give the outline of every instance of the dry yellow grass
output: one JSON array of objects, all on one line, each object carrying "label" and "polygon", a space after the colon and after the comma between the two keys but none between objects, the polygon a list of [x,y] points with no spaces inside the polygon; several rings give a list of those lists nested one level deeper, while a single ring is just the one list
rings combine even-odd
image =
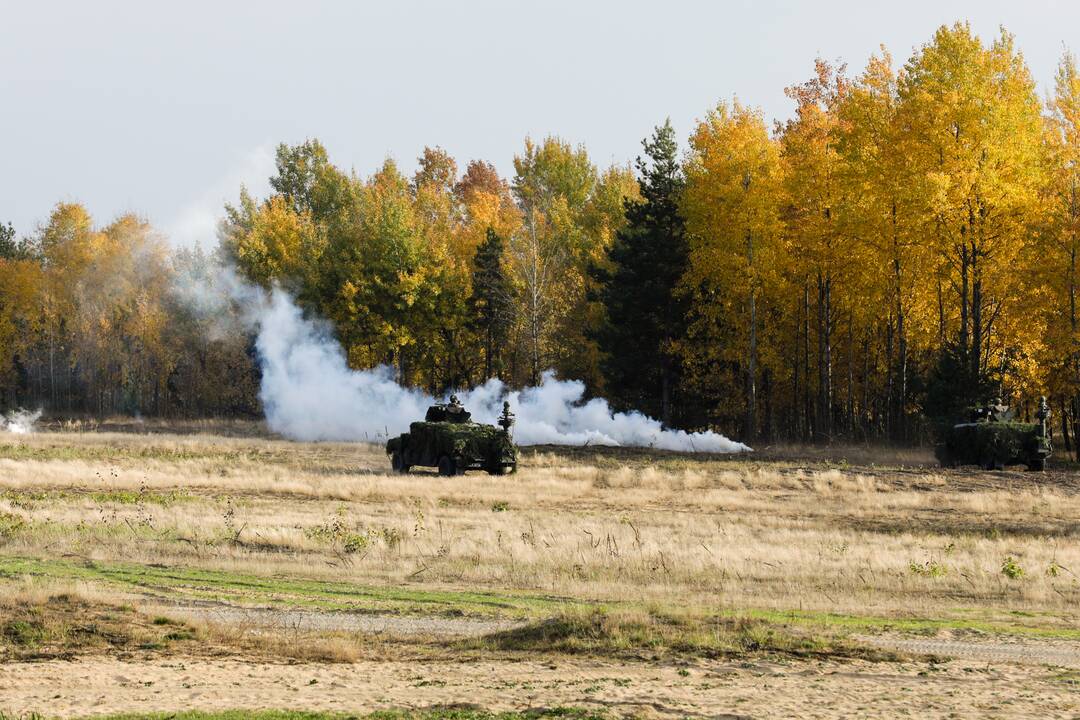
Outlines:
[{"label": "dry yellow grass", "polygon": [[[175,564],[258,574],[290,574],[376,585],[535,591],[589,600],[626,600],[727,609],[753,608],[884,615],[962,616],[969,611],[1047,613],[1057,622],[1068,622],[1080,596],[1079,492],[1074,477],[1062,474],[986,474],[833,466],[816,462],[703,459],[552,451],[526,452],[520,473],[505,478],[476,473],[448,479],[428,473],[392,476],[381,448],[360,444],[303,444],[265,438],[194,435],[47,432],[19,438],[0,437],[0,554],[42,558],[76,556],[102,561]],[[1001,569],[1008,557],[1023,571],[1022,577],[1008,577]]]}]

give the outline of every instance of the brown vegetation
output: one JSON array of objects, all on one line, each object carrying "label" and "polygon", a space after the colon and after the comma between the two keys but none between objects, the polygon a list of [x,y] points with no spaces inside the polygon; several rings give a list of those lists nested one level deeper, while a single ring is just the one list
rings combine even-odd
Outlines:
[{"label": "brown vegetation", "polygon": [[[527,451],[519,474],[498,480],[478,473],[451,479],[430,474],[390,475],[382,448],[364,445],[287,443],[269,439],[40,433],[0,445],[0,540],[4,556],[34,558],[80,557],[98,562],[176,565],[255,575],[284,574],[377,587],[482,590],[606,602],[671,603],[723,610],[754,608],[888,616],[1011,617],[1015,610],[1038,614],[1040,623],[1067,624],[1079,595],[1080,548],[1075,541],[1080,485],[1071,474],[981,473],[750,460],[711,460],[667,454],[650,463],[640,452]],[[1020,577],[1001,572],[1008,557],[1023,570]]]}]

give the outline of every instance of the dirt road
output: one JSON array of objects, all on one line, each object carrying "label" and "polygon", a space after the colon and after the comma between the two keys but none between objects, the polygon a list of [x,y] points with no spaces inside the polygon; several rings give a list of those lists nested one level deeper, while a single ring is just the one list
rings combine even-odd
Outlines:
[{"label": "dirt road", "polygon": [[164,614],[177,619],[195,619],[221,625],[240,626],[301,632],[337,631],[392,634],[397,635],[430,635],[444,637],[475,637],[512,629],[520,625],[512,621],[463,617],[446,617],[427,615],[409,615],[312,611],[299,609],[254,608],[217,604],[197,605],[144,605],[140,607],[144,614]]},{"label": "dirt road", "polygon": [[956,637],[910,638],[883,635],[879,636],[861,636],[856,639],[870,646],[921,655],[927,655],[994,664],[1005,663],[1017,663],[1031,665],[1044,665],[1080,669],[1080,642],[1049,640],[1032,640],[1013,638],[960,638]]}]

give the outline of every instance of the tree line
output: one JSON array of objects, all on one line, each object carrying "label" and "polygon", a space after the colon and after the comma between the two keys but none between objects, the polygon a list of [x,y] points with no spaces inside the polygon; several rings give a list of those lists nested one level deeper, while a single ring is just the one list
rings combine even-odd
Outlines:
[{"label": "tree line", "polygon": [[967,405],[1001,396],[1029,415],[1039,394],[1050,395],[1065,446],[1074,447],[1080,418],[1080,337],[1077,326],[1077,254],[1080,249],[1080,78],[1072,55],[1062,57],[1052,94],[1043,102],[1021,54],[1005,31],[986,44],[962,23],[941,28],[900,67],[882,50],[858,75],[819,59],[808,81],[787,89],[795,115],[770,126],[760,111],[736,101],[720,103],[695,124],[683,149],[669,122],[655,129],[634,166],[596,167],[584,148],[554,136],[524,143],[507,180],[484,160],[461,167],[440,148],[425,148],[411,177],[389,160],[367,178],[336,167],[319,141],[279,146],[270,197],[256,198],[244,191],[226,208],[214,251],[176,251],[134,215],[97,229],[82,206],[61,203],[42,227],[18,241],[9,225],[0,234],[0,399],[56,411],[179,414],[257,414],[257,370],[248,336],[216,332],[178,288],[213,277],[213,266],[230,265],[251,284],[289,289],[304,309],[331,322],[353,368],[390,365],[399,382],[439,393],[498,377],[514,387],[535,384],[549,367],[621,409],[638,409],[679,428],[713,427],[746,440],[923,440],[934,422],[957,418]]}]

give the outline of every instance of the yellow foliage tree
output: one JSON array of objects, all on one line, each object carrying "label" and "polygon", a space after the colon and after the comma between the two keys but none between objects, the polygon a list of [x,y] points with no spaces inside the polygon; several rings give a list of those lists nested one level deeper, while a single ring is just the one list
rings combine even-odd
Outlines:
[{"label": "yellow foliage tree", "polygon": [[682,205],[689,240],[689,265],[685,282],[694,297],[695,318],[690,331],[704,323],[713,328],[729,328],[728,342],[688,343],[695,352],[718,356],[705,364],[711,366],[730,364],[741,369],[744,390],[743,437],[753,441],[758,427],[759,342],[764,288],[776,288],[780,233],[781,173],[778,144],[771,138],[760,111],[747,108],[735,101],[730,107],[722,102],[699,123],[690,138],[690,152],[685,166],[686,184]]},{"label": "yellow foliage tree", "polygon": [[937,255],[939,292],[939,339],[948,345],[972,384],[978,384],[988,373],[1016,377],[1032,325],[1010,321],[1023,294],[1023,278],[1015,271],[1037,210],[1042,174],[1043,122],[1033,80],[1010,35],[1004,32],[986,48],[965,23],[938,29],[932,41],[919,50],[906,66],[898,87],[898,121],[903,130],[902,144],[908,168],[906,179],[921,198],[917,226]]}]

